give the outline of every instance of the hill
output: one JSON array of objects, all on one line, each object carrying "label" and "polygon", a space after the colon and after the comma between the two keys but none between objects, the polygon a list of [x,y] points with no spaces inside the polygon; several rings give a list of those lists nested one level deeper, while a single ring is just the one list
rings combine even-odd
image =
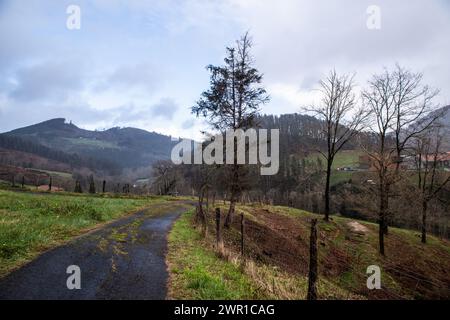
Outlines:
[{"label": "hill", "polygon": [[[218,254],[214,247],[216,235],[214,213],[208,213],[208,234],[206,238],[201,236],[200,227],[196,227],[193,213],[185,215],[175,223],[169,238],[168,266],[171,273],[169,285],[170,298],[179,299],[305,299],[308,285],[309,246],[310,222],[312,218],[318,218],[318,299],[448,299],[450,295],[450,242],[432,236],[428,244],[421,244],[418,232],[404,229],[392,228],[386,239],[386,258],[379,255],[377,245],[377,226],[372,223],[335,216],[329,224],[323,221],[322,216],[292,208],[254,204],[237,206],[238,213],[243,213],[245,218],[245,260],[240,255],[240,219],[237,215],[231,228],[223,231],[225,254]],[[381,290],[369,290],[366,285],[368,268],[371,264],[381,267]],[[222,213],[227,211],[224,205]]]},{"label": "hill", "polygon": [[126,168],[148,167],[154,162],[161,159],[168,159],[173,145],[169,136],[134,128],[121,128],[117,127],[102,131],[93,131],[82,129],[71,123],[67,123],[64,118],[58,118],[11,131],[0,135],[0,148],[25,152],[37,155],[68,164],[73,167],[86,167],[96,171],[105,170],[112,174],[116,174]]}]

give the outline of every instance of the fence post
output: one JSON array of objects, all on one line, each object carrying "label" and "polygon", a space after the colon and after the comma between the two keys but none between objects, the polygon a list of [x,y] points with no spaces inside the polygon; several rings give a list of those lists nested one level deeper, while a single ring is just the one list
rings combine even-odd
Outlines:
[{"label": "fence post", "polygon": [[21,184],[23,190],[25,183],[25,176],[22,176],[22,183]]},{"label": "fence post", "polygon": [[309,271],[309,275],[307,300],[317,300],[317,287],[316,283],[317,279],[317,231],[316,223],[317,225],[317,219],[312,219],[311,222],[310,245],[310,254]]},{"label": "fence post", "polygon": [[107,181],[103,180],[102,191],[102,193],[105,193],[106,189],[106,182]]},{"label": "fence post", "polygon": [[220,208],[216,208],[215,210],[216,214],[216,244],[217,250],[221,253],[223,253],[223,243],[221,227],[221,215]]},{"label": "fence post", "polygon": [[244,215],[245,214],[241,213],[241,255],[244,256],[244,245],[245,229],[245,224]]}]

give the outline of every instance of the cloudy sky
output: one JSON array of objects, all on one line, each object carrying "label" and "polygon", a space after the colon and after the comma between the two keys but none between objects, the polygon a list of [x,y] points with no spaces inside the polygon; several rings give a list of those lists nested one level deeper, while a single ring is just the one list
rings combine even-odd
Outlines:
[{"label": "cloudy sky", "polygon": [[[383,67],[392,67],[396,62],[415,71],[424,73],[425,82],[442,90],[436,102],[442,105],[450,104],[450,2],[446,0],[319,0],[147,0],[92,0],[88,1],[42,0],[0,0],[0,132],[57,117],[63,117],[86,129],[101,129],[116,126],[132,126],[176,136],[198,138],[205,124],[190,114],[190,108],[208,86],[209,76],[205,68],[207,64],[222,64],[225,48],[249,29],[255,44],[253,52],[258,69],[264,74],[264,83],[272,99],[261,111],[267,114],[274,114],[298,112],[301,106],[317,101],[315,89],[320,78],[334,67],[338,72],[355,73],[357,82],[363,86],[372,73],[381,71]],[[67,29],[68,5],[77,5],[81,10],[80,29]],[[376,5],[380,10],[379,29],[372,29],[378,23],[370,5]]]}]

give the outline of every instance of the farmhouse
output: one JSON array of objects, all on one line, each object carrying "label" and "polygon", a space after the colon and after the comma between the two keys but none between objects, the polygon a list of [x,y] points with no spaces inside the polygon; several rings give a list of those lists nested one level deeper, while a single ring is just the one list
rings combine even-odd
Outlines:
[{"label": "farmhouse", "polygon": [[[445,152],[438,154],[436,157],[437,167],[440,169],[450,170],[450,152]],[[432,162],[434,162],[435,155],[424,155],[426,156],[422,156],[421,161],[423,165],[428,165]]]}]

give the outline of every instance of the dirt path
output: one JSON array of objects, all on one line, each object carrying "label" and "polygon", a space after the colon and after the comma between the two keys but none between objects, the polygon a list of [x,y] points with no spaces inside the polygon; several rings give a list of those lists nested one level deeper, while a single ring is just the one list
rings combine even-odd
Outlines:
[{"label": "dirt path", "polygon": [[[190,205],[182,202],[176,202],[150,208],[111,223],[100,229],[80,237],[65,245],[46,252],[30,263],[17,270],[0,280],[0,299],[166,299],[166,284],[168,275],[166,270],[165,257],[167,242],[166,236],[173,222]],[[69,265],[76,265],[80,267],[81,273],[81,289],[68,290],[66,283],[69,276],[66,272]]]}]

